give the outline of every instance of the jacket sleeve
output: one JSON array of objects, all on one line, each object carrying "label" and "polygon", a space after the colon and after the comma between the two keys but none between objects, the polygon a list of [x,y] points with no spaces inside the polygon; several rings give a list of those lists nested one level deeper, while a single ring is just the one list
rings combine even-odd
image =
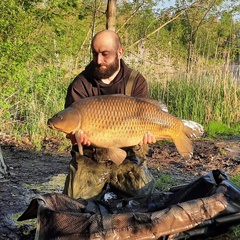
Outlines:
[{"label": "jacket sleeve", "polygon": [[65,108],[70,106],[72,103],[88,96],[84,86],[81,80],[81,76],[79,74],[75,79],[69,86],[67,90],[67,94],[65,100]]},{"label": "jacket sleeve", "polygon": [[71,83],[68,88],[67,90],[67,94],[65,99],[65,103],[64,107],[66,108],[70,106],[74,101],[72,94],[72,90],[73,86],[72,88],[72,83]]}]

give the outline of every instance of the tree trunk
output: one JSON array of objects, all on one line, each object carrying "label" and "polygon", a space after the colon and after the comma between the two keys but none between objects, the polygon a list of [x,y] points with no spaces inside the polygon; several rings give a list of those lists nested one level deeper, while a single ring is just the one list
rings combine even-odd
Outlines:
[{"label": "tree trunk", "polygon": [[108,0],[107,6],[106,19],[107,17],[106,22],[106,29],[110,30],[115,31],[116,25],[116,0]]}]

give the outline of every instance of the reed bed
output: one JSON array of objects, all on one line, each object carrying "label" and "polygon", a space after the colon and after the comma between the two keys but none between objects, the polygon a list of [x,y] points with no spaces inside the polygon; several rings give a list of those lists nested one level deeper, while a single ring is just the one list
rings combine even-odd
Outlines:
[{"label": "reed bed", "polygon": [[196,121],[202,124],[210,135],[215,135],[215,133],[227,133],[236,134],[240,132],[240,86],[238,80],[234,78],[230,72],[226,73],[210,74],[189,74],[173,75],[162,80],[155,80],[150,82],[149,85],[150,93],[151,97],[159,100],[166,104],[172,114],[180,118],[192,120]]}]

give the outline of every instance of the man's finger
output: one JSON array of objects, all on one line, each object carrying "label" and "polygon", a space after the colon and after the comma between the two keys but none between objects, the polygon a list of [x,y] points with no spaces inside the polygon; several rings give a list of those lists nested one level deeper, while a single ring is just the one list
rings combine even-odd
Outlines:
[{"label": "man's finger", "polygon": [[84,132],[83,137],[83,142],[81,142],[85,145],[87,145],[89,141],[88,142],[88,138],[86,134]]},{"label": "man's finger", "polygon": [[147,135],[147,139],[148,143],[155,143],[156,141],[155,136],[150,132],[148,132]]},{"label": "man's finger", "polygon": [[152,139],[152,135],[151,132],[148,132],[147,135],[147,142],[150,143],[151,143]]},{"label": "man's finger", "polygon": [[143,140],[143,144],[147,144],[148,142],[148,133],[145,133],[144,136]]},{"label": "man's finger", "polygon": [[85,142],[84,141],[84,134],[82,130],[79,135],[80,144],[81,143]]},{"label": "man's finger", "polygon": [[82,145],[85,145],[90,146],[91,144],[91,143],[88,139],[87,133],[86,135],[83,131],[80,131],[78,135],[79,141]]},{"label": "man's finger", "polygon": [[156,143],[156,139],[154,135],[152,137],[152,143]]}]

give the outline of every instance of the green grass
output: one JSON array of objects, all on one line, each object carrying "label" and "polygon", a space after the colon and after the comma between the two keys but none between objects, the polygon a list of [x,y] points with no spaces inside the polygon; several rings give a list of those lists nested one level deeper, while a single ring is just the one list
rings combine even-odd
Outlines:
[{"label": "green grass", "polygon": [[164,191],[164,190],[168,190],[169,188],[169,187],[173,186],[176,182],[172,177],[171,175],[167,174],[161,174],[156,180],[156,188],[157,188]]},{"label": "green grass", "polygon": [[236,174],[230,178],[231,181],[240,188],[240,173],[238,174]]},{"label": "green grass", "polygon": [[[33,145],[39,150],[41,147],[42,140],[46,137],[58,137],[62,141],[65,137],[64,135],[51,130],[47,127],[47,119],[53,116],[57,112],[63,109],[67,87],[69,83],[69,80],[63,79],[57,69],[53,70],[47,68],[40,71],[35,71],[27,73],[20,72],[17,78],[13,77],[12,81],[16,80],[17,83],[7,84],[2,89],[3,93],[0,97],[0,102],[1,106],[0,113],[0,123],[1,131],[15,137],[17,141],[21,142],[24,137],[28,137]],[[12,88],[8,86],[12,84]]]},{"label": "green grass", "polygon": [[231,134],[235,135],[240,133],[240,88],[237,82],[232,80],[231,75],[221,75],[221,74],[209,76],[195,74],[197,75],[175,76],[164,81],[151,81],[150,88],[151,97],[160,100],[168,106],[169,112],[178,117],[183,119],[187,119],[195,121],[203,125],[208,135],[213,137],[217,134]]}]

